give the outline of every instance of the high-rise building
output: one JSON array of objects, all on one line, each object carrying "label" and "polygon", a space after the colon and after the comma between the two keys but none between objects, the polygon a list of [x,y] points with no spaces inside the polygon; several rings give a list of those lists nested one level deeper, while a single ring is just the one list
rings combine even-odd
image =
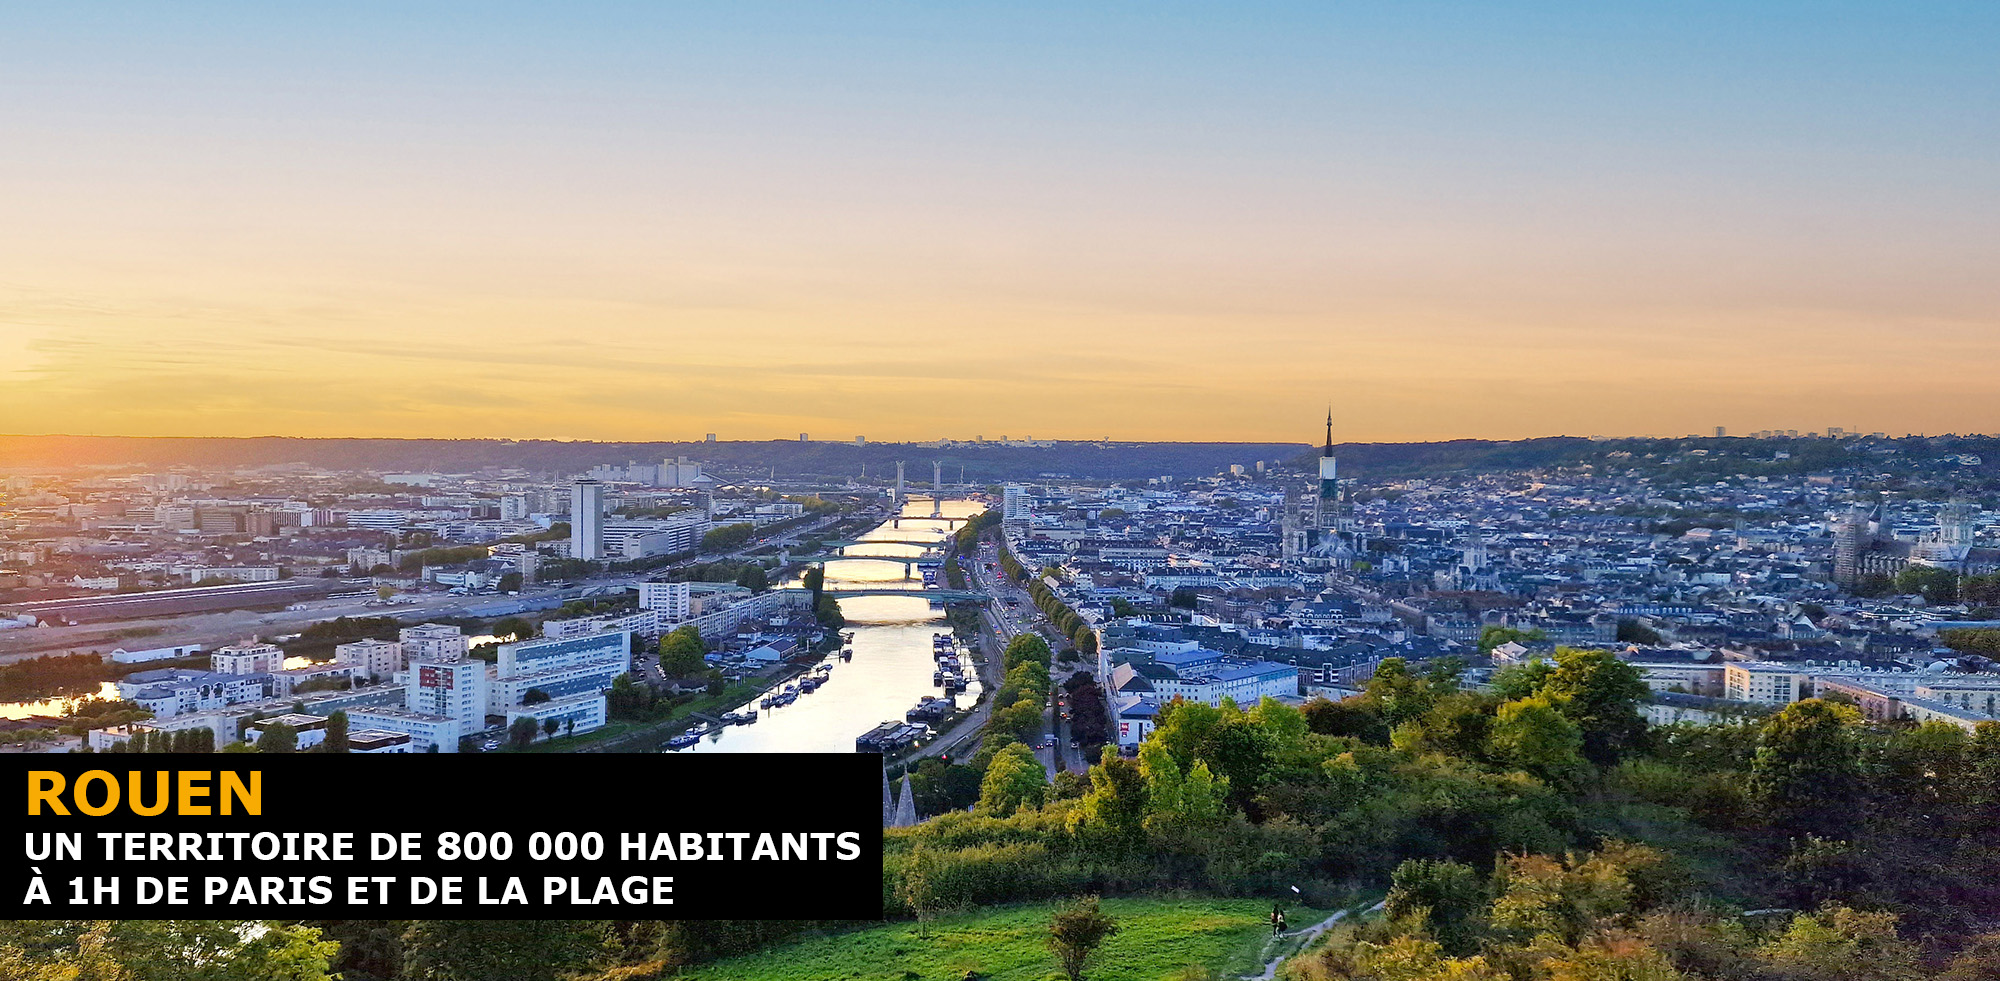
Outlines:
[{"label": "high-rise building", "polygon": [[515,521],[524,520],[529,513],[527,501],[523,495],[515,494],[501,496],[499,504],[499,518],[503,521]]},{"label": "high-rise building", "polygon": [[1714,436],[1717,438],[1721,438],[1726,437],[1727,433],[1726,427],[1718,425],[1719,426],[1714,427]]},{"label": "high-rise building", "polygon": [[603,538],[604,486],[596,480],[578,480],[573,486],[570,518],[571,530],[571,558],[595,560],[603,558]]},{"label": "high-rise building", "polygon": [[1003,521],[1030,521],[1030,502],[1024,486],[1010,482],[1003,487]]},{"label": "high-rise building", "polygon": [[688,619],[691,615],[692,587],[689,582],[657,582],[647,581],[639,584],[639,605],[642,610],[657,611],[663,620],[677,622]]},{"label": "high-rise building", "polygon": [[461,657],[449,658],[413,657],[409,659],[405,688],[406,707],[413,712],[455,719],[476,729],[483,728],[487,709],[487,666],[483,661]]}]

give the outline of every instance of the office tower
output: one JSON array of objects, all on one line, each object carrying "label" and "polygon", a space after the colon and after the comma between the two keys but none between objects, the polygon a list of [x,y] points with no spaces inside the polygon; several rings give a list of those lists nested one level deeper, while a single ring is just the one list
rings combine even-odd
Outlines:
[{"label": "office tower", "polygon": [[603,557],[602,529],[603,525],[604,486],[595,480],[578,480],[572,488],[571,525],[571,556],[578,559],[597,560]]}]

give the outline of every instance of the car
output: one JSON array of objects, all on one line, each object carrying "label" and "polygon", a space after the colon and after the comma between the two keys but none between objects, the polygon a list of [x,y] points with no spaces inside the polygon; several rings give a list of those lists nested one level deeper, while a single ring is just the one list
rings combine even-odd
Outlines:
[{"label": "car", "polygon": [[483,749],[489,751],[497,750],[501,745],[498,740],[488,740],[482,744]]}]

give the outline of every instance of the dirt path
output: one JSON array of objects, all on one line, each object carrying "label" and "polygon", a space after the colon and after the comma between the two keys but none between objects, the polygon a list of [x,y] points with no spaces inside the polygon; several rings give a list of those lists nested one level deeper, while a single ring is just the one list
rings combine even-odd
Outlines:
[{"label": "dirt path", "polygon": [[[1350,910],[1340,910],[1321,921],[1303,929],[1282,934],[1286,938],[1304,938],[1297,949],[1301,950],[1320,934],[1344,919],[1350,914]],[[1291,955],[1281,955],[1268,960],[1260,974],[1244,976],[1255,981],[1273,981],[1277,968]],[[1379,902],[1362,912],[1372,912],[1382,909],[1385,903]]]}]

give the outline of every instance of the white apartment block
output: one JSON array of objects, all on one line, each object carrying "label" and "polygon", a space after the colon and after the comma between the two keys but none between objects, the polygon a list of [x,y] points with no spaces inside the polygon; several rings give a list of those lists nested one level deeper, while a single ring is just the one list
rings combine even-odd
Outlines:
[{"label": "white apartment block", "polygon": [[367,707],[348,710],[351,730],[379,730],[409,735],[411,751],[420,753],[434,751],[442,753],[457,753],[465,728],[458,719],[395,708]]},{"label": "white apartment block", "polygon": [[[321,681],[343,681],[347,683],[331,687],[338,688],[350,687],[352,680],[361,674],[360,668],[335,661],[310,664],[296,668],[284,669],[270,672],[273,697],[288,697],[297,692],[302,686]],[[321,688],[308,690],[325,690]]]},{"label": "white apartment block", "polygon": [[326,738],[328,719],[323,716],[288,713],[283,715],[251,722],[245,728],[244,741],[254,746],[265,732],[275,724],[283,723],[291,727],[296,735],[296,749],[305,750],[322,744]]},{"label": "white apartment block", "polygon": [[[507,711],[507,725],[510,729],[517,719],[526,717],[535,719],[539,727],[553,719],[557,724],[556,735],[587,732],[604,725],[608,719],[606,699],[601,695],[578,694],[565,698],[558,698],[532,705],[515,705]],[[540,728],[537,738],[549,738],[546,728]]]},{"label": "white apartment block", "polygon": [[414,712],[455,718],[472,730],[483,728],[486,714],[488,667],[484,662],[460,657],[447,659],[412,659],[405,674],[405,707]]},{"label": "white apartment block", "polygon": [[1884,670],[1850,664],[1820,664],[1750,661],[1724,664],[1724,697],[1734,700],[1781,705],[1818,695],[1815,678],[1855,682],[1889,695],[1914,695],[1918,687],[1948,680],[1941,672]]},{"label": "white apartment block", "polygon": [[406,664],[400,642],[366,639],[339,645],[334,648],[335,662],[356,668],[364,676],[372,680],[389,678],[403,670]]},{"label": "white apartment block", "polygon": [[661,633],[663,617],[656,611],[642,609],[633,613],[613,614],[564,620],[543,621],[541,629],[543,639],[567,639],[609,631],[627,631],[650,640],[656,640]]},{"label": "white apartment block", "polygon": [[687,582],[643,582],[639,584],[639,605],[642,610],[656,611],[664,622],[675,623],[688,619],[692,614],[692,585]]},{"label": "white apartment block", "polygon": [[405,662],[409,664],[418,660],[437,661],[464,657],[468,649],[467,641],[458,627],[433,623],[403,628],[399,632],[399,640]]},{"label": "white apartment block", "polygon": [[244,675],[275,672],[282,669],[285,658],[283,651],[275,645],[259,643],[244,643],[217,648],[211,655],[211,670],[217,674]]},{"label": "white apartment block", "polygon": [[[629,672],[631,661],[631,632],[622,630],[597,633],[571,639],[526,641],[501,645],[487,688],[487,714],[511,717],[535,714],[550,702],[527,707],[521,702],[530,690],[538,691],[573,711],[580,731],[603,724],[603,694],[617,676]],[[593,714],[568,703],[578,699],[595,700],[600,706]]]}]

